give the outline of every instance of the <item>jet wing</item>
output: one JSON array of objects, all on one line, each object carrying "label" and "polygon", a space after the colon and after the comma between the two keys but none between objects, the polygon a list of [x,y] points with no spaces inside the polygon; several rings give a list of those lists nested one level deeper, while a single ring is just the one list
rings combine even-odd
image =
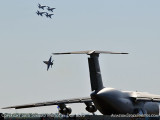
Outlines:
[{"label": "jet wing", "polygon": [[47,68],[47,72],[50,66],[48,63]]},{"label": "jet wing", "polygon": [[21,105],[7,107],[1,108],[4,109],[8,109],[13,108],[17,109],[28,108],[37,107],[46,106],[57,105],[64,104],[79,103],[92,102],[92,99],[89,97],[85,97],[81,98],[77,98],[69,99],[59,100],[44,102],[36,103]]}]

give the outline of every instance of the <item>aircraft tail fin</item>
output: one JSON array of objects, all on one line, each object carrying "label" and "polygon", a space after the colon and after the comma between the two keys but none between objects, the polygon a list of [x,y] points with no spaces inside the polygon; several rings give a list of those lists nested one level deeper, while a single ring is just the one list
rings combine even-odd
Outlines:
[{"label": "aircraft tail fin", "polygon": [[89,67],[90,77],[91,87],[92,91],[98,91],[104,88],[101,75],[99,63],[99,59],[98,61],[99,55],[100,53],[107,54],[129,54],[127,53],[116,52],[106,51],[102,51],[91,50],[87,51],[83,51],[69,52],[57,53],[53,53],[54,55],[69,54],[86,54],[91,56],[88,59]]}]

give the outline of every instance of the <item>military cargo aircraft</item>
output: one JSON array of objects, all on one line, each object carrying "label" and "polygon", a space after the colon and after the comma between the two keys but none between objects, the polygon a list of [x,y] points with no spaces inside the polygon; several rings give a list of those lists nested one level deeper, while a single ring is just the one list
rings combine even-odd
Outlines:
[{"label": "military cargo aircraft", "polygon": [[48,6],[47,5],[47,10],[53,12],[54,9],[57,9],[55,8],[51,8]]},{"label": "military cargo aircraft", "polygon": [[125,91],[118,90],[114,88],[107,88],[103,86],[103,84],[99,63],[99,55],[102,54],[129,54],[127,53],[105,51],[101,51],[91,50],[89,51],[68,52],[60,53],[53,53],[54,55],[71,54],[86,54],[90,56],[88,59],[89,68],[90,76],[91,89],[92,91],[90,95],[90,97],[80,98],[68,99],[51,101],[47,102],[36,103],[23,105],[12,106],[3,108],[4,109],[13,108],[18,109],[25,108],[38,107],[43,106],[58,105],[60,109],[59,110],[60,113],[66,115],[71,114],[72,109],[67,105],[65,104],[78,103],[85,103],[87,111],[92,113],[96,112],[97,108],[103,115],[120,114],[153,114],[158,115],[159,111],[160,95],[156,95],[147,93],[145,92]]},{"label": "military cargo aircraft", "polygon": [[43,61],[46,65],[47,63],[47,72],[51,65],[51,69],[52,67],[54,59],[52,62],[52,56],[51,56],[48,61]]},{"label": "military cargo aircraft", "polygon": [[37,10],[37,12],[36,12],[39,17],[39,15],[42,16],[44,15],[42,14],[46,12],[41,12]]},{"label": "military cargo aircraft", "polygon": [[40,4],[38,4],[38,8],[41,9],[45,10],[43,9],[47,6],[43,6]]}]

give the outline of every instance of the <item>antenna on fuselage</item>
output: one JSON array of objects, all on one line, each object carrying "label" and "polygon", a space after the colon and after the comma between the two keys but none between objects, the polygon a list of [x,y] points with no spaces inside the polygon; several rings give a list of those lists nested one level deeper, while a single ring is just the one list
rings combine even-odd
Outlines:
[{"label": "antenna on fuselage", "polygon": [[107,54],[129,54],[127,53],[119,52],[103,51],[91,50],[87,50],[89,51],[82,51],[70,52],[54,53],[52,54],[56,55],[69,54],[85,54],[90,55],[90,58],[88,58],[88,61],[89,67],[90,76],[91,88],[93,92],[94,90],[98,92],[100,90],[104,88],[102,80],[100,68],[99,63],[99,59],[98,61],[99,55],[100,53]]}]

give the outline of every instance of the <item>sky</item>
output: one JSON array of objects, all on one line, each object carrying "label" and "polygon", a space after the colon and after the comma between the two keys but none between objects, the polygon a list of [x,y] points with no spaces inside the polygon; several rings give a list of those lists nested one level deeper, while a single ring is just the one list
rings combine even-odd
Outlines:
[{"label": "sky", "polygon": [[[1,83],[0,92],[1,96],[0,103],[0,108],[15,105],[49,101],[89,96],[91,92],[87,55],[73,55],[53,56],[54,62],[53,68],[48,71],[43,61],[49,59],[53,52],[62,52],[88,50],[104,50],[118,52],[128,52],[128,55],[100,55],[99,60],[102,74],[103,82],[106,87],[111,87],[122,90],[143,91],[155,94],[160,94],[160,63],[159,65],[160,57],[160,33],[160,0],[113,0],[58,0],[1,0],[0,15],[0,53],[1,57],[0,68],[0,79]],[[15,112],[22,113],[53,113],[57,112],[57,106],[50,106],[48,107],[43,107],[18,110],[6,110],[0,109],[0,112],[6,113],[11,113]],[[38,3],[56,8],[51,19],[45,17],[37,16],[36,11],[44,11],[37,8]],[[84,104],[71,104],[73,114],[87,113]]]}]

